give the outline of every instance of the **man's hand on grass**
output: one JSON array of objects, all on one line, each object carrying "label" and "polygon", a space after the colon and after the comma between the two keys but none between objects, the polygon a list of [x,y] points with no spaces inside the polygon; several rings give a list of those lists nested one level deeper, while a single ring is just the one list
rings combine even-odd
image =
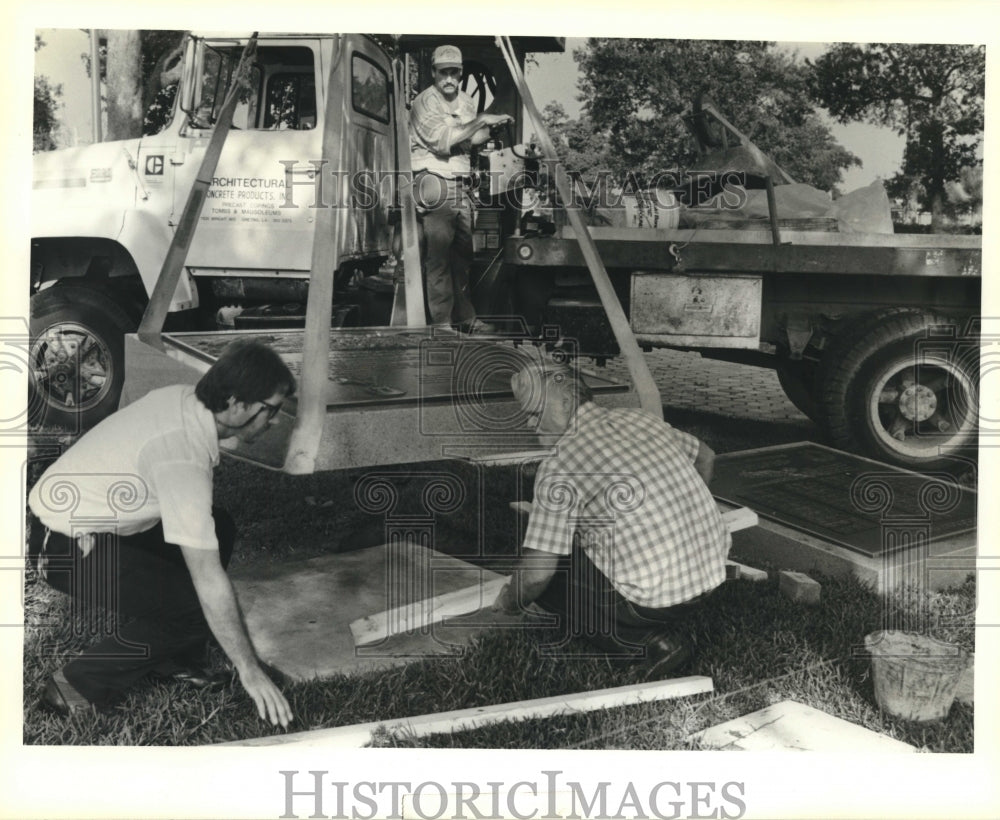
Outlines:
[{"label": "man's hand on grass", "polygon": [[241,684],[256,704],[259,716],[263,720],[268,720],[273,725],[279,724],[286,728],[293,717],[290,706],[281,691],[276,685],[258,665],[240,673]]}]

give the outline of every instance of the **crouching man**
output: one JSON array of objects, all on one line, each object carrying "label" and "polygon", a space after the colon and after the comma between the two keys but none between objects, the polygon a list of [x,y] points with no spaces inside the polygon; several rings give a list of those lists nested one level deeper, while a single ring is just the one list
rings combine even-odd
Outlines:
[{"label": "crouching man", "polygon": [[708,488],[715,454],[705,444],[638,409],[603,409],[594,404],[588,387],[567,367],[526,368],[512,378],[513,393],[526,412],[537,419],[537,433],[556,444],[555,452],[540,465],[535,481],[532,508],[518,566],[493,608],[514,615],[531,601],[560,616],[569,636],[583,637],[603,653],[620,658],[644,659],[653,666],[649,674],[664,675],[683,666],[693,656],[693,641],[683,625],[707,594],[725,580],[725,561],[732,540]]},{"label": "crouching man", "polygon": [[285,398],[295,393],[295,379],[277,353],[259,342],[232,342],[195,386],[175,385],[155,390],[94,426],[49,467],[31,490],[32,531],[43,536],[38,568],[51,586],[74,596],[81,607],[102,606],[123,616],[114,635],[104,637],[49,678],[41,702],[61,714],[107,705],[147,676],[179,680],[199,688],[214,684],[213,678],[202,667],[210,631],[232,662],[262,719],[286,726],[293,716],[286,698],[262,668],[250,642],[226,568],[235,539],[235,525],[226,511],[212,507],[213,469],[219,462],[219,440],[234,437],[249,443],[266,432]]}]

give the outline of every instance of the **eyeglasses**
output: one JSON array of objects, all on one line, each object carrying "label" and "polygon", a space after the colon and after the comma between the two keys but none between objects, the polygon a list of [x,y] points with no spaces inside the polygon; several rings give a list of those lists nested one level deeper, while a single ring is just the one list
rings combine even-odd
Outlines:
[{"label": "eyeglasses", "polygon": [[263,412],[267,411],[267,420],[270,421],[275,417],[280,410],[282,406],[281,404],[269,404],[266,402],[259,402],[263,406],[257,411],[243,424],[239,427],[246,427],[253,423]]},{"label": "eyeglasses", "polygon": [[265,410],[267,410],[267,417],[268,421],[272,420],[280,410],[282,406],[282,403],[274,404],[269,404],[266,402],[261,402],[262,407],[255,415],[255,417]]}]

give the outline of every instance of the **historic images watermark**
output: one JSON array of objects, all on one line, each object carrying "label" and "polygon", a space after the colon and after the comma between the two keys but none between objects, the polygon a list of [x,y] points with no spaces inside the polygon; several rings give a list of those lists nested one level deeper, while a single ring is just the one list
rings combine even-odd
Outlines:
[{"label": "historic images watermark", "polygon": [[585,783],[563,778],[561,770],[542,770],[516,782],[492,781],[482,784],[469,781],[367,781],[351,782],[332,779],[328,770],[281,770],[284,809],[281,820],[303,817],[337,820],[402,820],[409,817],[430,820],[587,820],[594,818],[678,820],[685,818],[737,820],[747,813],[746,787],[742,781],[661,781],[649,784],[630,781],[589,781]]},{"label": "historic images watermark", "polygon": [[[93,641],[108,638],[114,639],[115,648],[99,654],[91,654],[91,658],[111,660],[124,657],[148,657],[149,647],[126,640],[119,633],[119,622],[115,615],[120,601],[119,570],[121,563],[121,547],[119,539],[120,515],[137,513],[148,504],[150,492],[144,480],[137,475],[93,472],[85,474],[55,473],[45,475],[33,489],[38,517],[33,514],[29,517],[31,533],[28,545],[28,559],[32,568],[51,585],[68,593],[70,602],[69,628],[71,637]],[[70,532],[65,536],[46,528],[42,519],[51,515],[69,522]],[[56,630],[58,623],[38,621],[31,625],[36,628]],[[59,654],[58,647],[52,646],[52,653]],[[88,487],[86,499],[82,486]]]},{"label": "historic images watermark", "polygon": [[[481,344],[473,340],[433,337],[419,343],[419,433],[424,436],[440,437],[444,448],[448,447],[448,439],[460,438],[478,445],[487,444],[501,449],[508,445],[525,449],[534,430],[533,422],[539,413],[543,402],[541,378],[548,368],[569,363],[577,359],[578,347],[574,338],[563,338],[557,327],[542,327],[540,336],[543,347]],[[511,380],[518,373],[527,369],[537,373],[527,402],[523,403],[513,399]],[[502,336],[517,341],[529,336],[520,317],[491,317],[501,327],[511,327],[511,332]],[[556,344],[560,345],[547,356],[543,346]]]},{"label": "historic images watermark", "polygon": [[[546,188],[559,172],[564,172],[571,185],[569,202],[555,191],[550,206],[583,211],[624,209],[629,198],[638,198],[659,209],[679,209],[682,197],[688,205],[705,205],[709,203],[722,210],[740,210],[747,202],[748,176],[746,172],[731,170],[669,169],[646,175],[631,172],[621,175],[602,169],[584,183],[579,173],[565,168],[556,160],[537,159],[535,168],[520,169],[512,173],[505,170],[473,171],[467,180],[473,191],[481,191],[488,195],[479,208],[502,210],[524,204],[517,192],[525,188]],[[351,171],[337,167],[326,158],[305,161],[287,159],[278,161],[284,168],[284,178],[240,177],[213,178],[213,186],[237,189],[239,199],[255,201],[263,200],[280,209],[310,208],[376,209],[392,201],[395,190],[411,190],[420,176],[421,200],[427,209],[445,206],[451,198],[464,197],[469,188],[455,186],[451,180],[431,174],[365,170]]]},{"label": "historic images watermark", "polygon": [[[947,516],[954,514],[970,489],[955,478],[964,475],[966,484],[974,483],[978,469],[977,448],[996,442],[1000,424],[986,415],[979,399],[981,378],[988,377],[1000,359],[1000,339],[983,336],[981,319],[961,325],[941,321],[902,345],[875,375],[878,380],[872,395],[879,408],[870,418],[881,420],[884,432],[895,439],[899,447],[920,454],[935,453],[942,456],[943,468],[918,475],[895,470],[872,470],[857,476],[850,488],[850,502],[859,515],[877,520],[880,538],[879,590],[883,601],[882,629],[927,635],[936,630],[958,625],[974,613],[961,613],[945,622],[933,621],[929,599],[943,575],[977,574],[983,557],[952,545],[936,548],[931,545],[940,541]],[[861,646],[854,650],[866,654]]]}]

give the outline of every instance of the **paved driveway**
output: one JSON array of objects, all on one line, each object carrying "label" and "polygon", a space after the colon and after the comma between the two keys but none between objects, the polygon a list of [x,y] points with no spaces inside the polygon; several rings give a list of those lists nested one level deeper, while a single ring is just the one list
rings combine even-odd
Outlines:
[{"label": "paved driveway", "polygon": [[[661,392],[664,407],[695,410],[735,418],[748,418],[760,421],[809,421],[788,399],[779,384],[775,372],[769,369],[704,358],[697,353],[660,349],[645,354],[646,360]],[[629,378],[623,357],[607,363],[607,373],[620,378]]]},{"label": "paved driveway", "polygon": [[[698,436],[720,453],[803,440],[810,440],[827,443],[820,429],[786,399],[774,370],[704,358],[698,353],[659,349],[644,354],[660,391],[666,418],[669,422]],[[608,362],[605,372],[618,378],[628,379],[627,368],[622,357]]]}]

